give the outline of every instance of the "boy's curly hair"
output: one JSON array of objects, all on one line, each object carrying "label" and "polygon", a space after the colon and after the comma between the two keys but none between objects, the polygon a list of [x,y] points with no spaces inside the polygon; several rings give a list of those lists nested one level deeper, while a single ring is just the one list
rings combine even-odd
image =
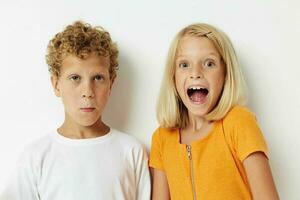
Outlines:
[{"label": "boy's curly hair", "polygon": [[50,41],[48,45],[46,57],[46,61],[49,67],[49,72],[53,75],[59,76],[61,66],[64,59],[69,55],[74,55],[81,59],[86,59],[91,53],[95,53],[97,55],[106,57],[109,56],[110,62],[110,79],[113,80],[116,76],[116,72],[118,68],[118,50],[116,45],[111,39],[110,34],[101,27],[92,27],[90,24],[79,21],[77,21],[73,24],[68,26],[61,32],[56,34],[54,38]]}]

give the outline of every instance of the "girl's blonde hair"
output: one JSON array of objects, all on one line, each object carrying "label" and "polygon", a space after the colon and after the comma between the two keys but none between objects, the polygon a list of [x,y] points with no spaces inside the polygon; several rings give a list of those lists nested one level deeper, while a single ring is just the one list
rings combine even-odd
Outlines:
[{"label": "girl's blonde hair", "polygon": [[178,33],[171,44],[168,54],[166,65],[159,96],[157,104],[157,118],[160,125],[167,128],[183,128],[187,126],[189,122],[188,111],[177,92],[175,84],[175,64],[176,54],[179,42],[184,36],[201,37],[207,37],[214,45],[218,51],[225,66],[226,71],[226,75],[222,92],[219,100],[216,105],[205,117],[208,121],[214,121],[222,119],[233,106],[238,105],[242,105],[246,103],[246,85],[240,68],[238,62],[235,51],[231,42],[225,33],[210,25],[203,23],[188,25]]}]

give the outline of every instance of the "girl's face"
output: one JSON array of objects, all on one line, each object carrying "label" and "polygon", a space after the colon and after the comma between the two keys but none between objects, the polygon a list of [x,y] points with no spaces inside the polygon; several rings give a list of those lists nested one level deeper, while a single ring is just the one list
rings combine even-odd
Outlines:
[{"label": "girl's face", "polygon": [[181,99],[188,110],[189,116],[193,116],[202,117],[209,113],[216,105],[222,92],[225,76],[225,66],[220,55],[212,42],[207,37],[184,36],[180,41],[178,47],[175,60],[175,82],[177,91]]}]

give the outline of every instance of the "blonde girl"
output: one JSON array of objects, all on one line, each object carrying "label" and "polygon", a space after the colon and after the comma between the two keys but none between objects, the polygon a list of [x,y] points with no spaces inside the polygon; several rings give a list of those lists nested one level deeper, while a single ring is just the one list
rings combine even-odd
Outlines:
[{"label": "blonde girl", "polygon": [[160,126],[153,134],[149,164],[151,168],[153,179],[152,199],[157,200],[170,199],[177,200],[242,200],[255,199],[274,200],[279,199],[272,176],[268,161],[268,153],[266,143],[253,113],[244,106],[246,101],[245,84],[231,41],[222,31],[208,24],[193,24],[182,29],[175,38],[170,48],[157,106],[157,116]]}]

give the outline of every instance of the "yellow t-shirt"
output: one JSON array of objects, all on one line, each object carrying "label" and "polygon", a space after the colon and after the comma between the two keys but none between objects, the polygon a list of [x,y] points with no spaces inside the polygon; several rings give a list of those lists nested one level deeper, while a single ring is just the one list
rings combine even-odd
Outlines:
[{"label": "yellow t-shirt", "polygon": [[254,152],[262,152],[267,156],[267,147],[263,136],[258,126],[254,115],[244,107],[236,106],[221,120],[215,122],[212,129],[207,136],[190,144],[191,160],[188,156],[187,144],[180,144],[180,134],[178,129],[159,128],[153,133],[149,164],[150,167],[164,171],[168,181],[171,198],[173,200],[193,200],[193,194],[195,194],[198,200],[245,200],[252,199],[250,189],[242,162],[249,155]]}]

